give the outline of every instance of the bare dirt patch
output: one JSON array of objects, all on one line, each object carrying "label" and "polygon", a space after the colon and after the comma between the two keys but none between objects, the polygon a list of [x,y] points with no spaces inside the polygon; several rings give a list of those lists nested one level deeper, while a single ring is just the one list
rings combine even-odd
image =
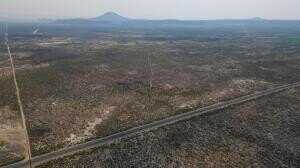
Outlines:
[{"label": "bare dirt patch", "polygon": [[17,161],[24,158],[25,154],[25,150],[24,146],[25,142],[24,130],[21,128],[18,128],[14,129],[0,129],[0,166],[3,165]]}]

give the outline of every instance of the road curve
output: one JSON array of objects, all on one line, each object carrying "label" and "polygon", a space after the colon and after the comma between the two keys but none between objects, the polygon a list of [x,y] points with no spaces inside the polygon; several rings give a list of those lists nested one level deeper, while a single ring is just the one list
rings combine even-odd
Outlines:
[{"label": "road curve", "polygon": [[[237,98],[224,102],[222,102],[192,111],[180,114],[147,124],[129,129],[109,136],[97,139],[84,143],[65,148],[49,153],[38,156],[32,158],[32,165],[37,166],[50,161],[77,153],[82,151],[101,146],[102,145],[111,143],[122,138],[123,138],[135,135],[138,133],[145,132],[159,128],[168,125],[181,121],[182,121],[198,116],[202,116],[206,115],[213,114],[218,110],[219,110],[235,105],[260,98],[269,95],[283,91],[288,89],[295,88],[300,86],[300,82],[290,84],[277,87],[263,91],[244,96]],[[6,166],[0,168],[19,168],[28,166],[28,161],[22,161]]]}]

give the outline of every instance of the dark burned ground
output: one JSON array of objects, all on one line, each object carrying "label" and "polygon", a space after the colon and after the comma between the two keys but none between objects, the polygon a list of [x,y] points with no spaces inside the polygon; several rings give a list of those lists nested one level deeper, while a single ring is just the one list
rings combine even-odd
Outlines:
[{"label": "dark burned ground", "polygon": [[133,137],[124,139],[109,145],[61,159],[50,162],[39,167],[40,168],[81,167],[135,167],[139,168],[146,167],[296,167],[300,166],[300,91],[299,89],[291,89],[291,90],[250,102],[225,110],[220,111],[214,115],[194,118],[194,119],[179,123]]}]

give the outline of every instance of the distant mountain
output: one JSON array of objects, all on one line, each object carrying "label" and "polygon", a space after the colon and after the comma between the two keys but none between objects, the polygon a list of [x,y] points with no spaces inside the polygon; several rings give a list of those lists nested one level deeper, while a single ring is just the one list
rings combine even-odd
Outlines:
[{"label": "distant mountain", "polygon": [[[57,20],[51,23],[54,23],[52,24],[67,25],[85,26],[92,27],[120,27],[127,28],[131,27],[138,28],[182,28],[186,27],[193,28],[204,27],[227,26],[262,26],[271,25],[282,26],[282,22],[278,20],[267,20],[259,17],[244,19],[231,19],[209,20],[181,20],[171,19],[157,20],[137,19],[133,19],[124,17],[116,13],[112,12],[108,12],[100,16],[93,18],[79,18],[71,19]],[[300,21],[284,21],[295,24]]]},{"label": "distant mountain", "polygon": [[113,12],[108,12],[100,16],[94,18],[84,19],[82,18],[68,19],[58,20],[54,22],[56,23],[63,24],[67,24],[88,25],[94,24],[92,25],[118,25],[129,21],[131,20],[118,14]]},{"label": "distant mountain", "polygon": [[125,22],[131,20],[118,14],[113,12],[108,12],[98,17],[92,19],[92,20],[104,22]]}]

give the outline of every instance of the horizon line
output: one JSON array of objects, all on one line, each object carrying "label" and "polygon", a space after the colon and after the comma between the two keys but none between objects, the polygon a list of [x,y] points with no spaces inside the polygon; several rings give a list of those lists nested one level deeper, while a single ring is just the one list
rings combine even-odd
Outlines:
[{"label": "horizon line", "polygon": [[65,16],[59,17],[50,17],[52,16],[44,17],[35,17],[37,18],[31,17],[27,17],[15,16],[11,17],[11,18],[7,15],[1,18],[0,16],[0,22],[33,22],[45,20],[67,20],[82,19],[91,20],[104,15],[108,13],[112,13],[120,16],[125,18],[129,20],[134,20],[163,21],[169,20],[176,21],[212,21],[233,20],[231,21],[238,20],[244,20],[263,21],[300,21],[300,19],[285,18],[278,19],[280,18],[267,18],[256,16],[252,17],[230,18],[204,18],[194,19],[170,18],[135,18],[124,16],[116,12],[108,11],[110,12],[104,12],[103,14],[95,16],[87,17],[63,17]]}]

